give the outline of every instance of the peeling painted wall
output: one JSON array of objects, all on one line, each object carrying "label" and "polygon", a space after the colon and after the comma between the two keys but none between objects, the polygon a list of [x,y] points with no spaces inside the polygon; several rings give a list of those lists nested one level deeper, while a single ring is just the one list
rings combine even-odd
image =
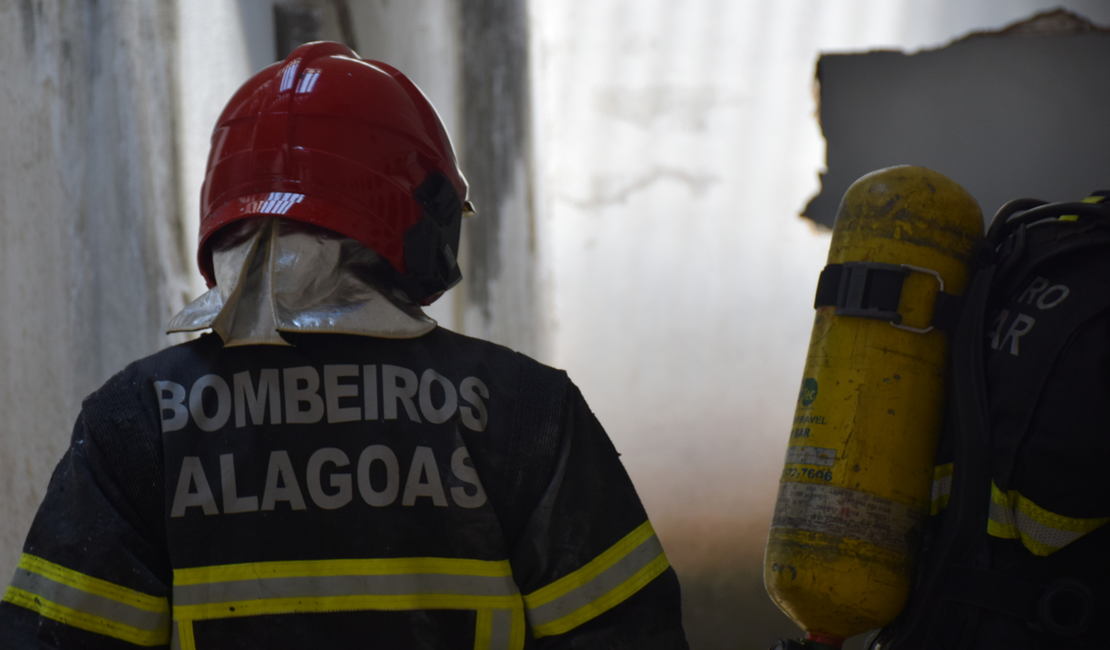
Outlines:
[{"label": "peeling painted wall", "polygon": [[130,361],[165,346],[164,322],[185,303],[186,287],[177,220],[177,187],[174,127],[174,19],[166,3],[71,0],[24,0],[0,3],[0,215],[0,504],[0,576],[12,575],[26,533],[54,466],[64,451],[82,398]]},{"label": "peeling painted wall", "polygon": [[[825,55],[817,65],[822,130],[828,143],[828,173],[822,175],[822,192],[806,206],[805,216],[831,228],[842,195],[853,181],[870,171],[911,161],[949,176],[976,197],[987,223],[1006,201],[1024,196],[1056,201],[1077,200],[1107,185],[1110,174],[1110,125],[1103,110],[1110,102],[1110,87],[1089,82],[1110,72],[1110,28],[1096,29],[1081,18],[1058,11],[996,33],[977,33],[938,49],[909,54],[894,51]],[[1051,32],[1011,32],[1044,23],[1057,25]]]},{"label": "peeling painted wall", "polygon": [[531,130],[527,3],[516,0],[485,0],[460,3],[462,68],[462,128],[463,161],[479,216],[466,225],[466,257],[464,272],[471,278],[465,287],[464,332],[498,342],[533,356],[544,356],[544,333],[538,310],[536,263],[537,250],[532,189]]},{"label": "peeling painted wall", "polygon": [[[386,0],[369,0],[350,4],[350,13],[360,56],[387,62],[401,70],[420,87],[436,108],[452,141],[463,168],[467,172],[461,117],[461,75],[463,67],[460,52],[460,29],[458,3],[453,0],[411,0],[407,2],[390,2]],[[426,311],[442,325],[455,331],[462,331],[466,289],[471,281],[465,250],[460,255],[464,278],[460,285],[443,296]],[[473,226],[474,221],[464,222],[464,232]]]},{"label": "peeling painted wall", "polygon": [[200,197],[213,126],[225,104],[237,88],[253,74],[273,61],[273,22],[270,4],[252,0],[189,0],[172,3],[177,37],[168,45],[173,47],[179,64],[176,77],[175,106],[178,145],[177,154],[179,197],[179,229],[189,285],[190,300],[206,292],[205,282],[196,267],[195,258],[199,224]]}]

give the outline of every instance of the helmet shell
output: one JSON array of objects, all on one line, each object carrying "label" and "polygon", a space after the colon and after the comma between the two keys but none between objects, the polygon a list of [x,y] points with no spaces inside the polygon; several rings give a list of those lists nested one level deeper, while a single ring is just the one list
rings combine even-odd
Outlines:
[{"label": "helmet shell", "polygon": [[461,278],[456,263],[459,221],[468,190],[449,138],[436,111],[417,86],[397,70],[381,62],[360,59],[350,48],[334,42],[317,42],[299,46],[282,62],[272,64],[247,81],[232,97],[216,123],[202,191],[198,265],[210,288],[215,286],[210,247],[212,234],[229,223],[254,216],[278,216],[313,224],[349,237],[380,254],[396,270],[405,290],[417,301],[427,305]]}]

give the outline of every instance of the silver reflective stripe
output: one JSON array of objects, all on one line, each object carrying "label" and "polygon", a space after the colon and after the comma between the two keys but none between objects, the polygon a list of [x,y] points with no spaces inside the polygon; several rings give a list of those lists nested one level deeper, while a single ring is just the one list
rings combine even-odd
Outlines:
[{"label": "silver reflective stripe", "polygon": [[177,620],[173,620],[173,625],[171,639],[171,650],[182,650],[181,640],[180,639],[179,624]]},{"label": "silver reflective stripe", "polygon": [[[1008,505],[999,504],[992,498],[989,508],[989,518],[998,524],[1007,527],[1007,529],[1015,529],[1015,523],[1013,514]],[[1016,537],[1018,531],[1012,530],[1012,534]]]},{"label": "silver reflective stripe", "polygon": [[834,466],[836,455],[836,448],[825,448],[806,446],[792,446],[787,449],[785,464],[805,464],[831,467]]},{"label": "silver reflective stripe", "polygon": [[932,482],[931,500],[936,501],[943,496],[947,496],[951,494],[952,475],[950,474],[942,478],[936,479]]},{"label": "silver reflective stripe", "polygon": [[269,599],[373,595],[452,594],[471,596],[513,596],[519,592],[511,576],[475,576],[427,573],[411,573],[395,575],[318,576],[269,578],[174,586],[174,606],[187,606]]},{"label": "silver reflective stripe", "polygon": [[11,582],[12,586],[64,607],[144,631],[154,632],[167,629],[170,621],[169,612],[153,612],[141,609],[69,586],[23,568],[18,568]]},{"label": "silver reflective stripe", "polygon": [[490,650],[511,650],[513,615],[513,610],[505,609],[500,609],[492,611],[491,637],[489,646]]},{"label": "silver reflective stripe", "polygon": [[600,597],[620,586],[664,552],[656,534],[652,536],[622,558],[586,583],[551,601],[528,610],[529,620],[534,628],[553,622],[591,604]]},{"label": "silver reflective stripe", "polygon": [[1058,549],[1084,536],[1083,532],[1068,531],[1055,528],[1042,524],[1020,510],[1015,510],[1014,515],[1016,525],[1021,534],[1047,546]]}]

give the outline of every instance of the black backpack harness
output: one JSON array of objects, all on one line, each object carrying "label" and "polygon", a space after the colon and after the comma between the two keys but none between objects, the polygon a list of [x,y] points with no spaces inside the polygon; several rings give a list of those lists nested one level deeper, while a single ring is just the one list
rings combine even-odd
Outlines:
[{"label": "black backpack harness", "polygon": [[[935,649],[954,650],[968,648],[982,610],[1005,614],[1025,622],[1039,647],[1102,648],[1109,644],[1099,621],[1110,621],[1110,525],[1104,525],[1045,557],[1032,554],[1000,570],[992,568],[987,532],[993,481],[1007,482],[1013,469],[1016,455],[1055,360],[1076,330],[1110,306],[1110,202],[1049,204],[1031,199],[1019,199],[1004,206],[994,218],[981,251],[952,344],[948,407],[949,430],[954,448],[952,489],[940,528],[927,543],[907,610],[876,639],[883,650]],[[1022,353],[1020,387],[1000,396],[1014,399],[1006,423],[992,422],[983,356],[989,297],[1017,295],[1036,268],[1083,254],[1087,260],[1096,249],[1106,250],[1105,262],[1097,262],[1107,273],[1073,276],[1072,282],[1082,285],[1084,298],[1046,324],[1040,347],[1030,346]]]}]

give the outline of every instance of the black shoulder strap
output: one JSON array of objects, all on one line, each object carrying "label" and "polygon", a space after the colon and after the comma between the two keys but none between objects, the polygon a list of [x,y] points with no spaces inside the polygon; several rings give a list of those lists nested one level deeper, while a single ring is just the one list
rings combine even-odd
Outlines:
[{"label": "black shoulder strap", "polygon": [[565,372],[545,366],[521,355],[519,377],[519,395],[507,465],[505,469],[504,518],[502,525],[510,544],[517,539],[544,493],[554,474],[561,441],[565,397],[569,380]]},{"label": "black shoulder strap", "polygon": [[151,535],[156,539],[164,538],[165,484],[163,456],[158,436],[147,430],[142,423],[150,421],[142,404],[141,387],[123,373],[119,373],[84,401],[81,416],[88,433],[101,448],[110,472],[117,480],[122,491]]},{"label": "black shoulder strap", "polygon": [[989,512],[990,484],[990,424],[984,376],[983,354],[981,338],[987,302],[994,278],[995,267],[989,265],[975,274],[966,296],[966,305],[951,346],[951,366],[949,374],[949,419],[954,431],[955,461],[952,488],[943,524],[931,551],[917,571],[919,579],[906,609],[900,617],[892,638],[883,647],[894,649],[932,647],[926,642],[938,631],[936,624],[942,612],[953,567],[965,559],[985,528]]}]

